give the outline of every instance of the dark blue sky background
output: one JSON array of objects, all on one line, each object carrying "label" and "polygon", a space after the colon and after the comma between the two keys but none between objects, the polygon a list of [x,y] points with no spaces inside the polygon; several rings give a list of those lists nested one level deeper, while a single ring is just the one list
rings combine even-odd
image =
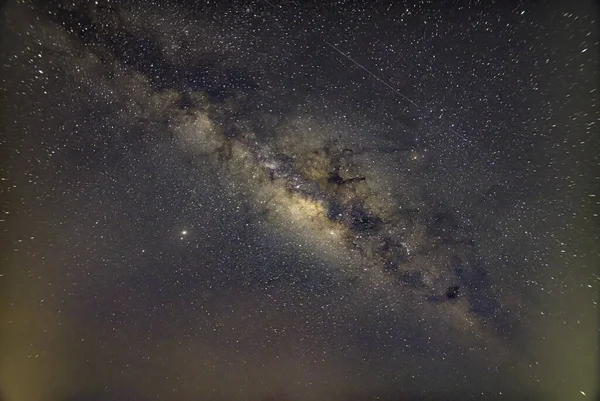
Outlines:
[{"label": "dark blue sky background", "polygon": [[25,1],[3,4],[0,43],[2,255],[0,270],[0,397],[3,401],[204,400],[338,400],[593,399],[597,394],[598,312],[598,55],[597,7],[588,2],[314,2],[48,2]]}]

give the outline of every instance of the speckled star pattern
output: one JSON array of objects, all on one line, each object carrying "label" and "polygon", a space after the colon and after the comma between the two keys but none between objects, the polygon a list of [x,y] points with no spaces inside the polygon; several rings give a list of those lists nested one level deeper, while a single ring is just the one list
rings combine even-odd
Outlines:
[{"label": "speckled star pattern", "polygon": [[286,1],[25,1],[5,2],[0,26],[1,134],[0,401],[208,400],[213,401],[593,400],[598,394],[598,287],[600,283],[598,43],[598,7],[592,2],[450,2]]}]

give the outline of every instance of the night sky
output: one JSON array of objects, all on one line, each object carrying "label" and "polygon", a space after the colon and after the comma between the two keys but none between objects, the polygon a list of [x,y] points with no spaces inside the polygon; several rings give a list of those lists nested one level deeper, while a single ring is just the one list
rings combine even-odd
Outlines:
[{"label": "night sky", "polygon": [[110,2],[5,1],[0,24],[0,204],[0,401],[209,400],[213,401],[592,400],[598,395],[598,290],[600,283],[600,155],[597,8],[593,2],[390,2],[352,1]]}]

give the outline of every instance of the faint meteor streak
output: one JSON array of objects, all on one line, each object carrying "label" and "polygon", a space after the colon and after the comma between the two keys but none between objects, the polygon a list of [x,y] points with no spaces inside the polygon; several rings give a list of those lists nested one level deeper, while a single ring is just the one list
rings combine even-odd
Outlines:
[{"label": "faint meteor streak", "polygon": [[276,6],[267,0],[264,1],[274,8],[281,8],[281,6]]},{"label": "faint meteor streak", "polygon": [[365,67],[353,59],[351,57],[329,42],[324,40],[325,43],[339,53],[359,67],[393,91],[412,104],[416,107],[420,109],[420,106],[388,83],[373,73]]},{"label": "faint meteor streak", "polygon": [[[420,110],[422,108],[417,103],[402,93],[387,82],[375,74],[334,45],[327,40],[323,39],[326,44],[340,54],[357,66],[366,72],[371,76],[383,84],[389,89],[400,96]],[[484,156],[491,156],[485,151],[481,149],[474,144],[468,139],[453,129],[449,127],[448,132],[449,132],[462,140],[466,142]],[[265,0],[265,2],[274,8],[278,9],[282,9],[281,5],[277,6],[269,1]]]},{"label": "faint meteor streak", "polygon": [[[324,40],[325,43],[339,53],[369,74],[390,89],[412,104],[418,109],[422,108],[418,104],[403,94],[395,88],[382,79],[362,65],[353,59],[348,55],[332,44],[326,40]],[[467,143],[474,148],[484,156],[489,156],[486,152],[480,149],[469,140],[465,137],[453,129],[449,127],[448,131],[452,133]]]},{"label": "faint meteor streak", "polygon": [[[455,130],[449,127],[448,131],[454,134],[461,139],[466,142],[472,147],[482,154],[484,156],[490,156],[487,152],[481,149],[464,136],[460,134]],[[492,163],[489,161],[488,159],[488,163]]]}]

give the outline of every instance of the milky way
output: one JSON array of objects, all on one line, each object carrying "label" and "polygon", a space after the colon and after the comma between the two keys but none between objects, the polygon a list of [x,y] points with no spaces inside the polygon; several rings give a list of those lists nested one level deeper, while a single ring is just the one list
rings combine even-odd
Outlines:
[{"label": "milky way", "polygon": [[4,7],[2,41],[2,122],[6,133],[2,182],[4,234],[0,300],[0,399],[7,401],[142,399],[201,400],[542,399],[584,399],[595,394],[597,277],[597,173],[590,168],[597,160],[597,91],[597,34],[591,9],[581,15],[550,3],[540,6],[481,4],[436,6],[404,4],[256,2],[204,4],[126,2],[73,3],[11,2]]},{"label": "milky way", "polygon": [[[354,257],[350,263],[357,266],[353,269],[343,269],[346,276],[363,279],[367,286],[384,286],[395,303],[403,296],[416,296],[435,304],[443,302],[454,303],[463,290],[471,304],[461,304],[454,307],[465,313],[474,313],[473,317],[492,320],[499,315],[500,301],[484,278],[486,274],[480,266],[470,267],[463,262],[463,258],[476,258],[476,244],[469,227],[462,227],[452,212],[442,208],[425,210],[405,208],[401,205],[380,205],[378,193],[370,188],[368,180],[360,174],[360,166],[352,163],[354,150],[344,143],[312,141],[313,148],[301,142],[288,145],[288,152],[275,150],[246,132],[240,134],[232,133],[228,136],[222,124],[215,123],[206,115],[188,115],[189,123],[175,129],[184,132],[184,142],[213,157],[226,168],[225,179],[243,180],[246,191],[256,198],[255,205],[271,219],[281,219],[292,230],[302,229],[307,237],[317,237],[319,242],[329,245],[329,251],[345,252]],[[415,158],[414,152],[404,152],[405,158]],[[279,134],[279,141],[286,142],[286,134]],[[475,324],[463,316],[469,326]]]}]

